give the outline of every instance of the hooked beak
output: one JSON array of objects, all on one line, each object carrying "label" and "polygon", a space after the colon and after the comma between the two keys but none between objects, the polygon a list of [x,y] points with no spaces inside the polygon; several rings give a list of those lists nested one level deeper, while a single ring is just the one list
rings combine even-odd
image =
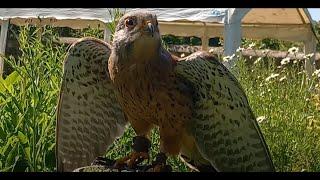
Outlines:
[{"label": "hooked beak", "polygon": [[153,37],[155,29],[154,31],[154,25],[152,23],[148,22],[147,25],[148,31],[151,33],[152,37]]}]

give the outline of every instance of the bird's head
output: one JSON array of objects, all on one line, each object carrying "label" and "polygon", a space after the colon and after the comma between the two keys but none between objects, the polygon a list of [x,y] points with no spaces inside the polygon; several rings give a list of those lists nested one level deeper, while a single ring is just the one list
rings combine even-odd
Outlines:
[{"label": "bird's head", "polygon": [[120,59],[118,60],[129,61],[142,61],[146,59],[151,58],[155,55],[161,45],[159,29],[158,28],[158,23],[156,15],[151,13],[147,11],[133,11],[124,15],[119,21],[117,25],[113,40],[113,51]]}]

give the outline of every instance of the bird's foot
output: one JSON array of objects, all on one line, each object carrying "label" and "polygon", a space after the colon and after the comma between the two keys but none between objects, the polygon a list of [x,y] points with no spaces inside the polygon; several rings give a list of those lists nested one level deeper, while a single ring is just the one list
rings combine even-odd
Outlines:
[{"label": "bird's foot", "polygon": [[155,172],[172,172],[172,168],[171,166],[166,164],[167,156],[166,157],[165,153],[159,153],[158,155],[157,153],[156,159],[157,160],[153,161],[151,166],[150,171]]},{"label": "bird's foot", "polygon": [[132,147],[134,151],[129,155],[120,159],[119,159],[115,162],[114,167],[118,169],[123,168],[126,166],[131,169],[135,168],[136,166],[144,160],[149,160],[149,148],[151,147],[151,143],[150,140],[142,136],[137,136],[133,138],[133,143]]},{"label": "bird's foot", "polygon": [[134,168],[140,163],[144,160],[149,159],[149,155],[148,152],[132,152],[127,156],[117,160],[116,161],[113,168],[120,169],[127,167],[130,169],[132,169]]},{"label": "bird's foot", "polygon": [[172,167],[169,165],[155,165],[151,170],[151,172],[172,172]]},{"label": "bird's foot", "polygon": [[107,166],[112,166],[115,162],[115,160],[108,159],[105,157],[100,156],[96,158],[91,164],[92,165]]}]

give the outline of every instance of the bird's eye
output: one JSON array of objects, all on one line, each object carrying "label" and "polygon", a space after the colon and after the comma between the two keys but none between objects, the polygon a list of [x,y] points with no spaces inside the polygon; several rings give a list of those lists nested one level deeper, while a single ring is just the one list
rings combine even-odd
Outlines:
[{"label": "bird's eye", "polygon": [[132,28],[135,24],[134,20],[132,19],[127,19],[125,22],[126,27]]}]

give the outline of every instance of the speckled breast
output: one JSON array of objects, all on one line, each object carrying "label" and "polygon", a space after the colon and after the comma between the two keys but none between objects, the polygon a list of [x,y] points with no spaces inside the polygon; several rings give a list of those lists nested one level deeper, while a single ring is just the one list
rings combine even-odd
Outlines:
[{"label": "speckled breast", "polygon": [[118,90],[118,97],[121,104],[130,121],[130,119],[142,120],[161,126],[165,126],[169,129],[175,129],[183,126],[184,122],[191,117],[191,106],[190,97],[186,97],[186,95],[180,92],[176,82],[173,78],[169,80],[165,81],[156,81],[152,79],[146,78],[136,78],[133,76],[129,76],[126,81],[119,82],[117,86]]}]

